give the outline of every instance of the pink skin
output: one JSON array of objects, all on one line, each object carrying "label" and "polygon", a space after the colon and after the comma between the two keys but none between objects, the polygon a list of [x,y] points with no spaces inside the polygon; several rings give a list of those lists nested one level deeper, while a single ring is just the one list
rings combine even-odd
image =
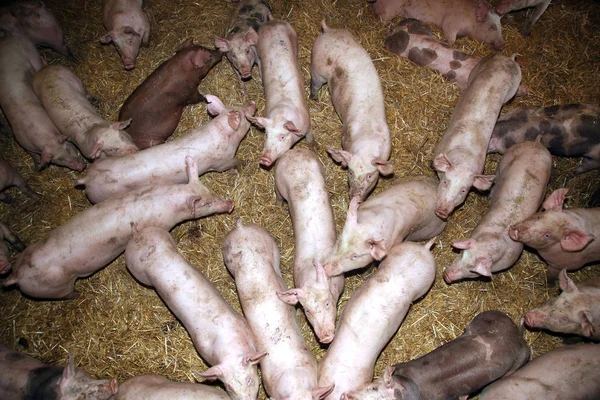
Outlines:
[{"label": "pink skin", "polygon": [[463,204],[472,186],[481,191],[489,189],[494,179],[493,175],[482,175],[488,144],[502,105],[514,96],[521,80],[521,70],[512,58],[499,55],[495,55],[483,59],[473,70],[469,78],[469,86],[461,95],[456,105],[447,129],[442,138],[435,147],[433,165],[441,181],[438,189],[436,213],[440,218],[446,219],[458,205]]},{"label": "pink skin", "polygon": [[539,254],[548,265],[547,275],[549,280],[555,280],[561,269],[575,270],[589,263],[600,260],[600,230],[600,208],[563,210],[563,205],[568,189],[563,188],[554,191],[545,201],[542,206],[543,210],[520,222],[509,227],[509,234],[511,238],[537,250]]},{"label": "pink skin", "polygon": [[[238,78],[242,81],[251,79],[253,65],[258,64],[260,70],[261,62],[256,47],[258,40],[258,32],[260,25],[272,19],[271,9],[261,0],[244,0],[239,4],[234,12],[231,24],[226,38],[215,37],[215,47],[224,54],[230,62]],[[260,15],[259,19],[251,15]],[[246,9],[249,11],[241,11]]]},{"label": "pink skin", "polygon": [[296,148],[285,153],[279,160],[275,169],[275,180],[278,203],[282,203],[283,199],[287,201],[294,229],[295,248],[294,261],[294,278],[295,288],[277,293],[281,300],[292,305],[300,303],[320,342],[329,344],[334,338],[337,302],[344,288],[344,275],[327,278],[321,263],[323,258],[331,252],[336,241],[335,223],[322,167],[318,158],[311,150]]},{"label": "pink skin", "polygon": [[23,178],[19,175],[18,171],[11,166],[10,163],[0,156],[0,200],[10,204],[12,202],[12,198],[4,192],[8,188],[14,186],[18,188],[27,196],[36,201],[39,200],[39,196],[31,188]]},{"label": "pink skin", "polygon": [[117,50],[121,57],[126,70],[130,70],[134,68],[139,51],[140,45],[148,46],[150,27],[148,17],[142,9],[143,0],[103,0],[102,19],[104,26],[108,33],[100,38],[100,43],[105,44],[114,43]]},{"label": "pink skin", "polygon": [[522,336],[522,332],[506,314],[498,311],[486,311],[477,315],[462,335],[427,354],[417,359],[387,367],[383,376],[342,398],[346,400],[448,399],[457,399],[466,400],[469,395],[497,379],[511,374],[529,361],[530,349]]},{"label": "pink skin", "polygon": [[432,178],[419,177],[415,179],[397,184],[375,195],[360,205],[359,197],[354,197],[350,203],[346,221],[342,231],[331,254],[325,258],[326,262],[324,266],[325,271],[328,276],[335,276],[345,272],[364,267],[375,260],[382,260],[386,255],[388,250],[405,239],[411,241],[419,241],[431,238],[442,232],[447,223],[434,215],[436,182]]},{"label": "pink skin", "polygon": [[542,203],[552,168],[552,156],[539,142],[524,142],[510,148],[498,164],[495,183],[490,196],[490,206],[488,212],[479,223],[468,239],[453,241],[453,247],[464,250],[451,266],[444,271],[444,279],[448,284],[463,278],[491,277],[493,272],[497,272],[511,267],[522,253],[523,245],[510,239],[508,232],[509,226],[534,214]]},{"label": "pink skin", "polygon": [[[95,380],[84,370],[76,367],[72,355],[68,354],[68,363],[66,367],[44,364],[31,356],[13,351],[0,343],[0,385],[2,389],[3,399],[14,399],[37,398],[54,398],[64,400],[78,400],[82,399],[95,400],[108,400],[119,391],[116,379],[108,380]],[[48,377],[44,380],[39,379],[43,372]],[[36,371],[39,376],[35,380]]]},{"label": "pink skin", "polygon": [[87,198],[93,203],[120,196],[149,184],[182,183],[187,181],[185,165],[182,161],[188,156],[196,160],[199,175],[209,171],[225,171],[239,165],[235,154],[240,142],[249,130],[250,124],[246,119],[256,111],[253,100],[244,107],[227,107],[216,96],[208,95],[208,112],[218,116],[205,125],[199,127],[180,138],[126,156],[101,160],[91,165],[86,176],[77,181],[77,185],[85,185]]},{"label": "pink skin", "polygon": [[391,141],[386,119],[382,89],[378,74],[369,55],[346,29],[329,29],[323,20],[322,25],[323,33],[317,37],[313,45],[311,55],[311,99],[316,99],[320,88],[327,82],[335,109],[342,122],[342,150],[328,148],[328,152],[333,159],[349,170],[350,198],[358,194],[363,201],[374,188],[378,180],[379,174],[388,175],[393,172],[393,166],[389,160],[391,149]]},{"label": "pink skin", "polygon": [[55,65],[45,67],[34,76],[33,87],[36,94],[44,106],[51,120],[63,135],[67,136],[80,150],[84,156],[90,159],[102,158],[108,156],[121,156],[138,151],[138,147],[134,144],[132,139],[124,130],[132,120],[110,123],[100,117],[88,99],[89,97],[81,80],[68,67]]},{"label": "pink skin", "polygon": [[500,51],[504,46],[501,30],[500,17],[490,9],[487,1],[475,2],[471,0],[439,0],[434,2],[423,0],[377,0],[372,3],[373,10],[383,21],[387,21],[399,14],[405,18],[413,18],[436,26],[443,30],[444,37],[448,44],[452,45],[458,36],[468,36]]},{"label": "pink skin", "polygon": [[14,136],[19,143],[32,157],[38,168],[42,168],[51,163],[67,167],[79,171],[85,169],[85,161],[78,156],[72,144],[66,141],[66,137],[61,135],[48,116],[42,104],[35,94],[31,85],[31,77],[42,68],[42,60],[32,41],[22,36],[17,35],[5,38],[0,43],[0,105],[11,126]]},{"label": "pink skin", "polygon": [[483,400],[519,400],[542,399],[597,399],[600,395],[600,381],[597,376],[600,368],[600,346],[596,344],[581,344],[565,346],[543,354],[531,361],[513,374],[497,381],[485,388],[479,398]]},{"label": "pink skin", "polygon": [[600,278],[596,277],[580,282],[576,285],[568,276],[564,268],[559,274],[559,283],[562,291],[561,295],[528,312],[524,316],[524,321],[529,328],[547,329],[556,332],[580,335],[595,340],[600,340]]},{"label": "pink skin", "polygon": [[166,399],[189,400],[229,400],[230,398],[225,391],[219,388],[207,385],[184,382],[177,382],[171,381],[162,376],[156,375],[140,375],[128,379],[120,385],[118,393],[112,400],[162,400]]},{"label": "pink skin", "polygon": [[86,277],[104,267],[121,253],[133,235],[133,231],[151,225],[169,229],[181,221],[198,218],[216,213],[230,212],[233,208],[233,202],[223,200],[214,196],[206,187],[199,182],[196,165],[193,159],[187,156],[186,161],[189,184],[175,184],[151,185],[119,197],[102,202],[75,215],[69,220],[52,231],[42,240],[28,247],[17,259],[13,268],[13,273],[4,283],[4,287],[17,283],[22,293],[36,298],[57,299],[76,297],[78,293],[74,291],[74,284],[77,278]]},{"label": "pink skin", "polygon": [[169,232],[157,226],[150,226],[135,232],[125,251],[127,267],[134,277],[143,284],[153,287],[164,302],[187,329],[198,352],[211,367],[205,371],[196,375],[209,380],[220,379],[233,400],[247,400],[256,399],[259,383],[256,364],[265,356],[267,352],[257,352],[253,335],[245,318],[235,312],[205,276],[183,258],[177,250],[176,244]]},{"label": "pink skin", "polygon": [[283,302],[278,298],[277,293],[287,290],[279,268],[279,250],[274,240],[266,230],[256,225],[243,225],[238,218],[237,227],[225,237],[223,245],[223,259],[228,270],[234,278],[242,309],[255,338],[256,346],[269,354],[260,361],[262,381],[268,396],[275,399],[323,399],[333,388],[331,387],[317,387],[317,362],[304,341],[297,322],[294,307]]},{"label": "pink skin", "polygon": [[259,57],[261,61],[261,70],[266,100],[265,117],[250,118],[250,121],[266,131],[266,136],[263,152],[259,162],[263,165],[270,166],[299,140],[306,136],[308,144],[313,142],[310,119],[304,91],[304,82],[298,63],[297,57],[298,49],[296,33],[288,22],[277,20],[273,20],[261,26],[257,48]]},{"label": "pink skin", "polygon": [[533,26],[551,3],[551,0],[502,0],[495,10],[501,17],[509,12],[531,7],[535,7],[534,12],[520,29],[524,35],[529,36]]},{"label": "pink skin", "polygon": [[0,222],[0,274],[3,274],[9,271],[11,267],[8,248],[4,242],[10,243],[15,249],[19,251],[23,251],[26,247],[24,243],[4,224]]},{"label": "pink skin", "polygon": [[400,326],[412,302],[427,293],[435,278],[435,262],[430,250],[433,240],[424,246],[419,244],[406,242],[393,247],[386,258],[379,267],[354,293],[347,303],[341,316],[336,335],[327,352],[319,363],[319,386],[335,384],[334,391],[325,399],[338,400],[342,394],[352,391],[372,380],[375,362],[381,351]]}]

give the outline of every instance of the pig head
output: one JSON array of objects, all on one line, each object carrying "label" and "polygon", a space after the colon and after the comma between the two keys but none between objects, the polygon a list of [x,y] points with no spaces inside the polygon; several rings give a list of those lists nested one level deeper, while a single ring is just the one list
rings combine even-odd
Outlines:
[{"label": "pig head", "polygon": [[252,68],[259,60],[256,48],[258,41],[258,34],[253,28],[249,28],[244,34],[239,34],[234,36],[230,39],[225,39],[219,37],[215,38],[215,47],[224,54],[231,64],[238,75],[243,80],[250,80]]},{"label": "pig head", "polygon": [[248,120],[266,131],[264,148],[259,163],[268,167],[284,153],[289,149],[307,133],[301,132],[291,119],[286,118],[286,112],[281,113],[277,112],[272,118],[266,117],[249,117]]}]

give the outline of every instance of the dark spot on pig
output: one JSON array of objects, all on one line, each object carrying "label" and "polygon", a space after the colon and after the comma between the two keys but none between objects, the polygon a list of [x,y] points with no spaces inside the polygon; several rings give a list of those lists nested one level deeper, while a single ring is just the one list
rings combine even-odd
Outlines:
[{"label": "dark spot on pig", "polygon": [[413,34],[427,35],[428,36],[432,35],[432,33],[428,26],[422,22],[418,20],[414,19],[409,19],[410,23],[408,25],[408,33]]},{"label": "dark spot on pig", "polygon": [[117,237],[112,237],[108,240],[108,244],[112,245],[116,244],[118,240]]},{"label": "dark spot on pig", "polygon": [[272,8],[271,7],[267,2],[263,1],[261,3],[266,6],[269,11],[272,12]]},{"label": "dark spot on pig", "polygon": [[511,147],[516,144],[515,140],[509,136],[508,135],[505,139],[504,143],[504,147],[507,149]]},{"label": "dark spot on pig", "polygon": [[252,19],[248,22],[250,22],[250,26],[256,31],[258,32],[259,28],[260,28],[261,24],[258,20],[254,19]]},{"label": "dark spot on pig", "polygon": [[394,398],[397,399],[401,399],[403,398],[403,394],[401,390],[399,389],[394,389]]},{"label": "dark spot on pig", "polygon": [[532,141],[536,140],[537,137],[540,132],[540,130],[534,127],[531,127],[527,129],[524,135],[525,142],[526,141]]},{"label": "dark spot on pig", "polygon": [[22,398],[24,400],[37,400],[41,399],[48,400],[58,400],[57,386],[56,386],[63,373],[64,367],[54,366],[43,366],[29,372],[25,392]]},{"label": "dark spot on pig", "polygon": [[[575,129],[576,134],[584,138],[591,140],[593,144],[600,142],[600,118],[588,115],[581,115],[581,123]],[[590,145],[591,148],[591,142]]]},{"label": "dark spot on pig", "polygon": [[12,362],[21,360],[27,357],[23,354],[16,352],[9,352],[5,357],[6,360],[8,361],[12,361]]},{"label": "dark spot on pig", "polygon": [[265,16],[260,13],[254,13],[250,15],[261,23],[264,23],[265,21]]},{"label": "dark spot on pig", "polygon": [[414,62],[420,66],[425,66],[429,64],[437,58],[437,53],[433,50],[426,48],[422,50],[416,47],[414,47],[409,50],[408,56],[409,60]]},{"label": "dark spot on pig", "polygon": [[243,13],[248,13],[254,9],[255,8],[251,5],[247,4],[240,8],[240,14]]},{"label": "dark spot on pig", "polygon": [[441,76],[446,79],[451,81],[456,79],[456,75],[457,75],[455,71],[450,71],[446,73]]},{"label": "dark spot on pig", "polygon": [[539,125],[539,131],[544,132],[542,133],[547,133],[550,131],[551,127],[551,123],[547,120],[542,120]]},{"label": "dark spot on pig", "polygon": [[346,76],[346,72],[342,67],[338,66],[334,68],[334,75],[337,79],[341,80]]},{"label": "dark spot on pig", "polygon": [[454,60],[449,63],[451,69],[455,70],[460,68],[462,65],[460,61],[459,61]]},{"label": "dark spot on pig", "polygon": [[399,31],[388,37],[385,40],[384,45],[388,50],[394,53],[399,55],[405,52],[407,46],[409,42],[410,38],[408,33],[404,31]]},{"label": "dark spot on pig", "polygon": [[554,106],[552,106],[544,108],[544,112],[547,117],[554,117],[554,116],[558,111],[560,108],[559,104]]},{"label": "dark spot on pig", "polygon": [[453,53],[453,59],[455,60],[464,61],[468,59],[469,57],[469,55],[460,51],[454,50]]},{"label": "dark spot on pig", "polygon": [[229,31],[229,35],[232,35],[239,32],[240,31],[240,27],[236,26],[230,29],[232,30]]},{"label": "dark spot on pig", "polygon": [[550,140],[547,147],[551,154],[560,155],[564,154],[564,141],[563,137],[559,136],[555,136]]}]

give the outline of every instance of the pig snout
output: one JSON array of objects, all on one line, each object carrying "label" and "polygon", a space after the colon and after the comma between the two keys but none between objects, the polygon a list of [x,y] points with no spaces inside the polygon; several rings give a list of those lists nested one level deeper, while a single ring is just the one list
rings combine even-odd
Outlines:
[{"label": "pig snout", "polygon": [[491,45],[492,47],[497,50],[503,50],[504,46],[505,46],[504,41],[500,40],[496,40],[491,43]]},{"label": "pig snout", "polygon": [[131,70],[135,68],[135,64],[132,59],[125,58],[124,60],[123,58],[124,69],[127,70]]},{"label": "pig snout", "polygon": [[118,392],[118,383],[116,379],[114,378],[110,380],[110,381],[107,388],[107,392],[109,389],[110,391],[113,395],[116,395]]},{"label": "pig snout", "polygon": [[446,220],[448,217],[448,212],[446,208],[442,207],[438,207],[437,209],[436,207],[435,213],[438,217],[444,220]]},{"label": "pig snout", "polygon": [[524,317],[525,324],[529,327],[532,328],[539,326],[544,317],[543,313],[539,311],[532,310],[525,314]]},{"label": "pig snout", "polygon": [[453,277],[451,275],[448,270],[447,270],[443,272],[443,278],[446,283],[446,284],[450,285],[453,281]]},{"label": "pig snout", "polygon": [[264,155],[260,158],[259,162],[260,164],[265,166],[268,167],[272,165],[272,159],[270,156]]},{"label": "pig snout", "polygon": [[316,335],[318,336],[320,342],[323,343],[327,344],[332,342],[335,336],[334,330],[332,329],[324,329]]}]

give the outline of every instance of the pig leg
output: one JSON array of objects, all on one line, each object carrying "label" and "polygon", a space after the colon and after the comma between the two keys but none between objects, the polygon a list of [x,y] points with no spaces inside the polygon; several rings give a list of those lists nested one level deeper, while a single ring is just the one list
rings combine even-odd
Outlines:
[{"label": "pig leg", "polygon": [[21,251],[25,250],[26,246],[25,245],[8,227],[3,224],[0,223],[0,232],[6,241],[10,243],[16,250]]},{"label": "pig leg", "polygon": [[315,100],[317,100],[318,96],[318,93],[321,87],[327,82],[326,78],[322,77],[315,73],[311,73],[310,94],[310,99]]},{"label": "pig leg", "polygon": [[530,36],[533,25],[534,25],[550,4],[551,0],[547,0],[537,5],[533,14],[523,25],[521,29],[521,33],[525,36]]},{"label": "pig leg", "polygon": [[4,202],[5,203],[10,205],[14,204],[14,199],[5,193],[0,193],[0,201]]},{"label": "pig leg", "polygon": [[580,174],[588,171],[593,169],[600,168],[600,154],[598,154],[598,157],[594,158],[588,156],[584,156],[581,165],[577,168],[574,171],[575,174]]}]

